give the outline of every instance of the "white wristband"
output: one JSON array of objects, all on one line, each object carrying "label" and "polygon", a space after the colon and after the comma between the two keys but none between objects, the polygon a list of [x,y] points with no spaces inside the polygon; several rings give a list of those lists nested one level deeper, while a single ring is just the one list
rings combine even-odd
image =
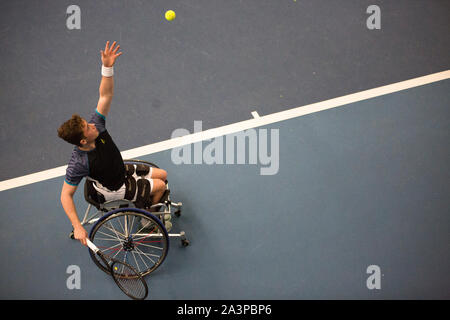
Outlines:
[{"label": "white wristband", "polygon": [[108,77],[112,77],[114,73],[114,71],[113,67],[106,67],[102,65],[102,67],[101,72],[102,76]]}]

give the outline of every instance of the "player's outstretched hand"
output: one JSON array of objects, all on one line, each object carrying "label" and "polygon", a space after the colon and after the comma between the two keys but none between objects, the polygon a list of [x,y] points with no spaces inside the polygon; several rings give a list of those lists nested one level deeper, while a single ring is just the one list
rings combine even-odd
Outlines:
[{"label": "player's outstretched hand", "polygon": [[109,46],[109,41],[107,41],[104,50],[101,50],[101,58],[102,62],[105,67],[111,67],[114,65],[116,58],[120,56],[124,52],[121,52],[117,53],[120,47],[120,45],[115,46],[117,45],[116,41],[115,40],[111,46]]}]

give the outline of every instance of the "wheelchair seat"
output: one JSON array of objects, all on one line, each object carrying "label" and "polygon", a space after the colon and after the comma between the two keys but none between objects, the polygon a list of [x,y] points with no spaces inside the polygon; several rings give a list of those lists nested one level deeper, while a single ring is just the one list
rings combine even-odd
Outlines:
[{"label": "wheelchair seat", "polygon": [[[105,199],[103,195],[94,188],[94,181],[87,178],[84,187],[84,196],[86,201],[90,204],[94,206],[97,210],[101,210],[108,211],[101,206],[105,203]],[[160,200],[160,202],[164,203],[168,198],[170,193],[170,189],[166,189],[164,194],[163,195]],[[143,207],[138,206],[134,203],[137,208],[145,209],[149,209],[149,207]],[[125,200],[123,201],[126,202],[123,206],[127,206],[130,202]],[[150,203],[150,206],[154,204]]]},{"label": "wheelchair seat", "polygon": [[95,189],[93,185],[95,182],[91,180],[87,179],[86,180],[84,187],[84,196],[86,201],[90,204],[97,208],[99,210],[101,210],[101,206],[105,201],[105,200],[104,196]]},{"label": "wheelchair seat", "polygon": [[[105,203],[105,197],[99,192],[94,188],[94,181],[86,177],[84,188],[84,196],[86,201],[90,204],[94,206],[97,210],[108,211],[103,208],[103,204]],[[130,164],[158,168],[158,166],[152,163],[140,160],[124,160],[124,165]],[[168,197],[169,190],[166,190],[166,192],[163,196],[160,202],[164,202]],[[135,201],[134,203],[135,207],[143,209],[148,209],[153,204],[151,203],[148,204],[148,207],[137,206]],[[124,199],[124,205],[119,207],[127,206],[132,202]]]}]

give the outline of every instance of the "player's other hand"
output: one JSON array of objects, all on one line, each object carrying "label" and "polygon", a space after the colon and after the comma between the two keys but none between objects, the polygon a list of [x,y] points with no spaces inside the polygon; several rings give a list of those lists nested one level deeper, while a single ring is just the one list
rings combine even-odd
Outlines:
[{"label": "player's other hand", "polygon": [[123,52],[121,52],[117,53],[120,47],[115,40],[111,46],[109,46],[109,41],[107,41],[104,50],[101,50],[101,58],[102,62],[105,67],[111,67],[114,65],[115,61]]},{"label": "player's other hand", "polygon": [[88,234],[84,228],[85,227],[79,226],[74,228],[74,238],[78,240],[85,246],[87,245],[87,241],[86,240],[88,236]]}]

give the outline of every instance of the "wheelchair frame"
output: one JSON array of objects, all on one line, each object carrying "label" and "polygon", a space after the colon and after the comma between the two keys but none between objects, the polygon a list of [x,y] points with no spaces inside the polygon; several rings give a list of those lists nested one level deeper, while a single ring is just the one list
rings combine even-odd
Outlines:
[{"label": "wheelchair frame", "polygon": [[[131,201],[126,199],[109,201],[102,203],[97,203],[95,207],[87,198],[85,193],[85,200],[88,202],[88,206],[81,221],[82,226],[94,224],[103,216],[114,210],[121,208],[136,208],[135,204]],[[181,214],[182,204],[181,202],[173,202],[170,198],[170,190],[168,184],[166,184],[166,188],[167,196],[164,201],[156,204],[152,204],[149,208],[145,209],[139,208],[140,209],[146,211],[152,215],[156,216],[162,223],[164,227],[167,221],[171,221],[171,219],[166,219],[166,214],[172,215],[172,208],[176,209],[173,214],[178,218]],[[179,233],[168,233],[169,238],[179,238],[183,247],[187,247],[190,243],[184,231],[180,231]],[[160,168],[152,163],[147,161],[132,159],[123,160],[125,164],[142,164],[157,168]],[[158,208],[156,207],[161,207],[162,211],[149,211],[146,209]],[[92,214],[91,211],[93,207],[98,210]],[[74,239],[73,229],[69,236]]]}]

